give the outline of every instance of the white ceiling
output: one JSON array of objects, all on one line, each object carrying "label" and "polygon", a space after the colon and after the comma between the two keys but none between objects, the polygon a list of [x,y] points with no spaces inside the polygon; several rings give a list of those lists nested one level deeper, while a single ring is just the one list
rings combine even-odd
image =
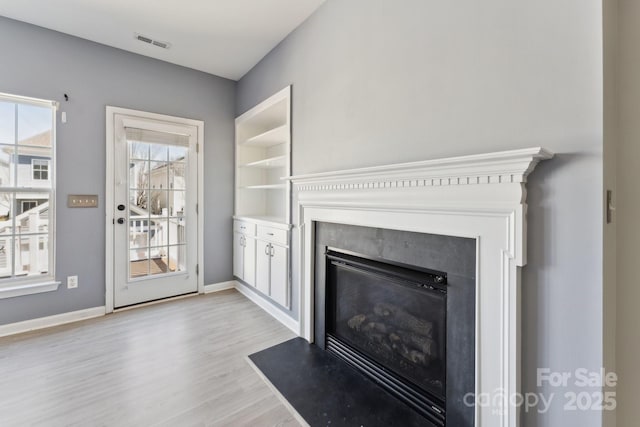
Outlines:
[{"label": "white ceiling", "polygon": [[[111,46],[231,79],[238,80],[274,47],[319,7],[326,0],[54,0],[0,0],[0,15],[26,22]],[[171,48],[167,50],[138,41],[134,37],[135,32],[157,40],[171,43]]]}]

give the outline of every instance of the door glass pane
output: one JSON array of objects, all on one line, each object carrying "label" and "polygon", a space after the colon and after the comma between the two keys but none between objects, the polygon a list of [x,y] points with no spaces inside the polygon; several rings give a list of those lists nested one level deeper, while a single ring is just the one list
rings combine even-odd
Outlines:
[{"label": "door glass pane", "polygon": [[147,210],[148,206],[148,191],[144,189],[136,189],[134,190],[130,190],[130,194],[129,199],[131,207],[131,211],[130,216],[133,218],[137,216],[147,216],[148,214]]},{"label": "door glass pane", "polygon": [[184,261],[186,252],[186,245],[178,245],[174,246],[170,246],[169,249],[169,263],[168,261],[170,271],[174,272],[183,271],[186,269]]},{"label": "door glass pane", "polygon": [[131,250],[129,255],[130,263],[129,261],[130,269],[130,278],[137,278],[149,275],[148,274],[149,268],[149,262],[146,249],[140,249],[138,250]]},{"label": "door glass pane", "polygon": [[178,190],[173,190],[168,193],[169,214],[172,216],[180,216],[184,215],[186,192]]},{"label": "door glass pane", "polygon": [[169,227],[168,223],[168,219],[156,218],[152,220],[153,237],[151,238],[150,245],[158,247],[167,245],[168,237],[168,231]]},{"label": "door glass pane", "polygon": [[129,141],[129,160],[149,160],[149,144],[147,143],[135,141]]},{"label": "door glass pane", "polygon": [[129,198],[130,202],[129,217],[129,250],[130,278],[138,278],[163,274],[185,270],[186,240],[184,215],[186,192],[186,158],[188,151],[186,147],[138,141],[129,141]]},{"label": "door glass pane", "polygon": [[167,217],[169,215],[167,201],[167,191],[163,190],[156,190],[152,189],[150,193],[151,197],[150,210],[152,215],[155,215]]},{"label": "door glass pane", "polygon": [[150,235],[148,223],[149,224],[148,219],[136,219],[130,221],[129,236],[130,248],[147,248],[149,245],[149,235]]},{"label": "door glass pane", "polygon": [[148,187],[147,178],[148,177],[149,165],[148,161],[142,160],[131,160],[129,164],[129,187],[132,189],[144,189]]},{"label": "door glass pane", "polygon": [[186,162],[173,162],[170,164],[169,183],[169,189],[182,190],[186,189],[185,172],[186,166]]},{"label": "door glass pane", "polygon": [[187,147],[181,146],[170,146],[168,160],[170,161],[174,161],[185,160],[187,156],[188,150],[187,152]]},{"label": "door glass pane", "polygon": [[151,248],[150,255],[150,274],[153,275],[163,274],[169,272],[167,264],[167,247],[161,247],[159,248]]},{"label": "door glass pane", "polygon": [[162,144],[150,144],[150,161],[157,161],[166,162],[168,159],[168,154],[169,146]]},{"label": "door glass pane", "polygon": [[186,242],[185,233],[185,218],[181,217],[173,217],[169,219],[169,232],[168,245],[184,244]]},{"label": "door glass pane", "polygon": [[150,163],[149,188],[154,189],[167,189],[168,185],[167,173],[166,169],[167,165],[167,162],[162,162],[152,161]]}]

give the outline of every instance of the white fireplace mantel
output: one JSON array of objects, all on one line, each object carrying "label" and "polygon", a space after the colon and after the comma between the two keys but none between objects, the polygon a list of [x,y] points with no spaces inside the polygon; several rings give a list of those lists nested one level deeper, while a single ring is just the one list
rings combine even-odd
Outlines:
[{"label": "white fireplace mantel", "polygon": [[[520,268],[526,264],[526,178],[539,161],[552,158],[553,154],[542,147],[509,151],[288,177],[296,187],[298,224],[300,229],[300,334],[313,343],[314,247],[314,222],[319,221],[472,238],[476,240],[476,396],[507,397],[520,393]],[[475,427],[518,427],[520,408],[507,404],[501,406],[475,405]]]}]

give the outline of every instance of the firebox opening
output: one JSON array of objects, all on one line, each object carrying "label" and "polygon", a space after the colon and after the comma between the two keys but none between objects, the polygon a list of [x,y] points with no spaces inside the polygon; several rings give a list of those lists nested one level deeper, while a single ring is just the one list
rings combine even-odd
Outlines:
[{"label": "firebox opening", "polygon": [[446,382],[447,308],[447,273],[373,258],[352,252],[328,247],[326,254],[326,349],[364,373],[438,425],[444,425],[445,419]]}]

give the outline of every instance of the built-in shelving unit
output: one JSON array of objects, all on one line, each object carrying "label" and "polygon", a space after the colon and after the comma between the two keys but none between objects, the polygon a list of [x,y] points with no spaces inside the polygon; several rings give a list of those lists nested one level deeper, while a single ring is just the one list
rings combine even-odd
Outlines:
[{"label": "built-in shelving unit", "polygon": [[291,176],[291,88],[287,87],[236,118],[235,195],[234,236],[234,276],[246,285],[253,287],[262,294],[283,307],[290,307],[290,268],[291,182],[282,178]]},{"label": "built-in shelving unit", "polygon": [[290,224],[290,183],[281,179],[290,175],[291,152],[290,121],[290,87],[287,87],[259,104],[236,119],[236,183],[235,216],[246,218],[257,216],[276,218],[278,223],[285,225]]}]

